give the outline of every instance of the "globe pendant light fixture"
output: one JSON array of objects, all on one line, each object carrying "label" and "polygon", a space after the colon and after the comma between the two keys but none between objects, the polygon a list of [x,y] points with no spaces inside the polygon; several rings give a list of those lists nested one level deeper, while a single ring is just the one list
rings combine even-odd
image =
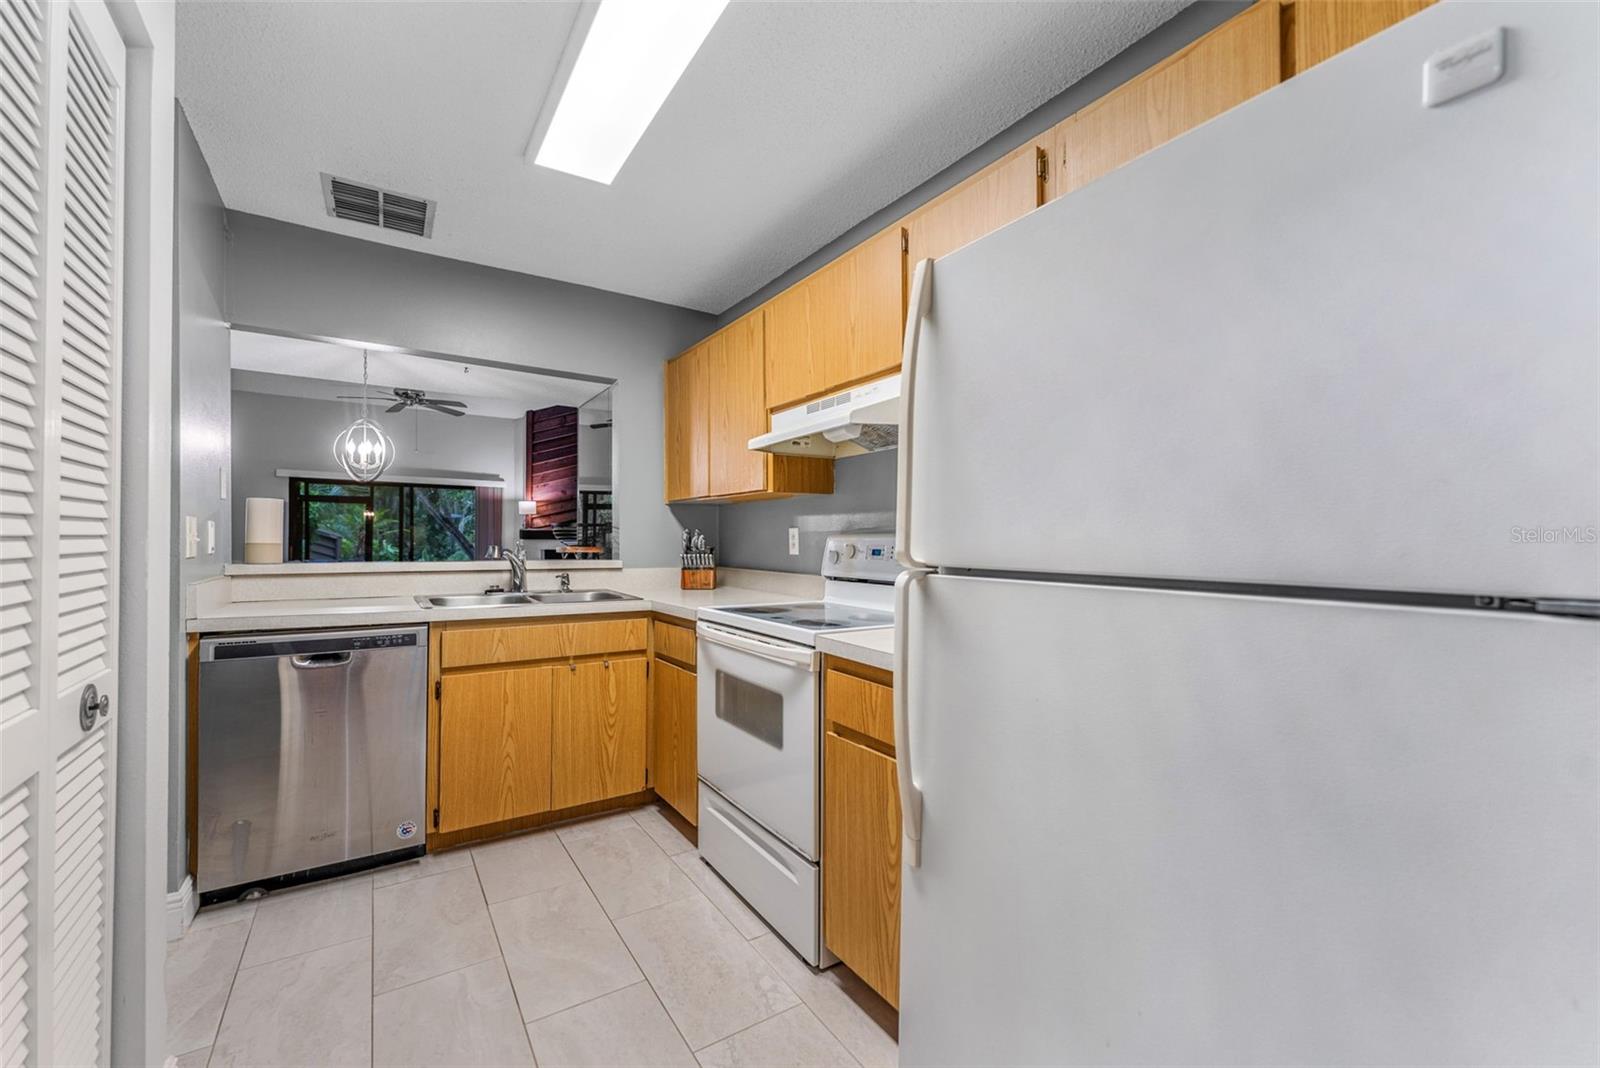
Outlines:
[{"label": "globe pendant light fixture", "polygon": [[361,416],[334,439],[333,452],[337,463],[353,480],[364,483],[373,481],[382,475],[393,463],[395,450],[393,441],[380,426],[368,418],[368,353],[363,349],[363,368]]}]

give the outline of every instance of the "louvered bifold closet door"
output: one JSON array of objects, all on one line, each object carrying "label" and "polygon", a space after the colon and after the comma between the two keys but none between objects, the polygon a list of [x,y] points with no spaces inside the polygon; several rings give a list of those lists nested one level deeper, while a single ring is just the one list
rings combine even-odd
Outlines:
[{"label": "louvered bifold closet door", "polygon": [[0,387],[0,820],[0,1065],[108,1064],[116,715],[87,697],[111,696],[115,682],[115,575],[117,515],[122,146],[125,52],[108,12],[100,1],[0,0]]}]

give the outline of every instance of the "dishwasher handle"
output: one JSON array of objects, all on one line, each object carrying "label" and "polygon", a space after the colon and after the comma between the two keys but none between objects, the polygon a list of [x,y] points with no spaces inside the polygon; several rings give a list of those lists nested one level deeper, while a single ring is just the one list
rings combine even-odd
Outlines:
[{"label": "dishwasher handle", "polygon": [[351,654],[348,650],[343,652],[328,652],[294,655],[289,658],[293,668],[305,670],[343,666],[349,664],[351,660]]}]

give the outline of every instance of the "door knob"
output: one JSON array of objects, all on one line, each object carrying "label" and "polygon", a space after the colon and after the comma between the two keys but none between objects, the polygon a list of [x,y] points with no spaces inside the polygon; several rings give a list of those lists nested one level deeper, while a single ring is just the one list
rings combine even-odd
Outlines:
[{"label": "door knob", "polygon": [[95,685],[91,683],[83,689],[80,699],[79,721],[81,729],[86,732],[91,731],[99,719],[109,717],[111,704],[110,694],[99,694]]}]

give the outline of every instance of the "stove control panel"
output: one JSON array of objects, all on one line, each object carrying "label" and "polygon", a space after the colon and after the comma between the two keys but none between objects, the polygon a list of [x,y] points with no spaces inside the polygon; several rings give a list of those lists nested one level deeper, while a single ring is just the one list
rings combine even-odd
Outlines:
[{"label": "stove control panel", "polygon": [[821,574],[826,578],[855,580],[892,584],[902,568],[896,561],[894,555],[894,537],[892,533],[860,533],[832,535],[826,541]]}]

